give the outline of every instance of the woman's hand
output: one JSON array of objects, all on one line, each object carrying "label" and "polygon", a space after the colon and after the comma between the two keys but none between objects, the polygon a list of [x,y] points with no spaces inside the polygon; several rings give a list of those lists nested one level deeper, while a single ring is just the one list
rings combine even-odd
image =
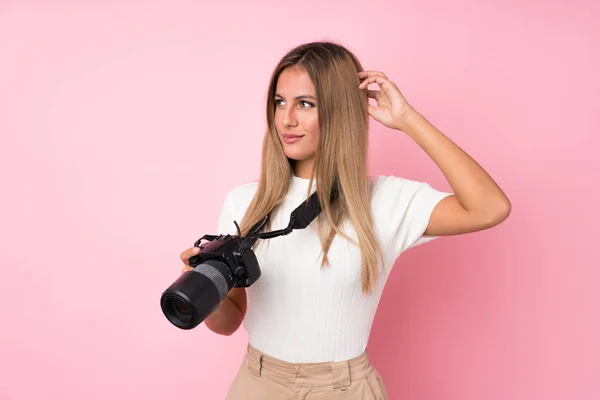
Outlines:
[{"label": "woman's hand", "polygon": [[198,254],[200,249],[199,248],[194,246],[194,247],[187,249],[183,252],[181,253],[180,257],[183,263],[184,263],[184,267],[182,269],[181,273],[183,273],[187,271],[193,270],[193,267],[189,266],[189,259],[193,256],[197,255]]},{"label": "woman's hand", "polygon": [[[396,85],[388,79],[384,73],[376,71],[363,71],[358,73],[360,79],[364,79],[358,89],[367,89],[368,97],[375,99],[377,103],[377,108],[368,104],[368,112],[373,118],[387,127],[394,129],[403,130],[404,122],[409,115],[415,111],[402,94]],[[377,83],[381,90],[368,90],[368,85],[372,83]]]}]

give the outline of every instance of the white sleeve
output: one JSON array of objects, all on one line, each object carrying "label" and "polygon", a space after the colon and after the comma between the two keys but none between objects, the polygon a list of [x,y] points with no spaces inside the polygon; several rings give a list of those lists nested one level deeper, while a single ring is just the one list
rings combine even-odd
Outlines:
[{"label": "white sleeve", "polygon": [[[237,229],[234,223],[234,211],[232,201],[232,190],[226,194],[224,202],[221,209],[218,221],[217,232],[214,234],[237,234]],[[238,224],[242,221],[236,221]]]},{"label": "white sleeve", "polygon": [[452,194],[434,189],[428,184],[424,182],[415,181],[393,176],[383,176],[381,184],[380,199],[378,203],[380,209],[376,211],[379,216],[379,220],[386,226],[385,230],[388,234],[390,249],[393,253],[395,260],[404,250],[429,242],[437,237],[424,235],[432,212],[436,205],[444,198]]}]

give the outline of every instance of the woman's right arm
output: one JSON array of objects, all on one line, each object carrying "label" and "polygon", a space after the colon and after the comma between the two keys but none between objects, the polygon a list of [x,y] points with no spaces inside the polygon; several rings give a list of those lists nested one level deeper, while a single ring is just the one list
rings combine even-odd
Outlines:
[{"label": "woman's right arm", "polygon": [[[234,333],[241,325],[247,310],[247,300],[245,288],[233,288],[228,293],[226,297],[222,300],[217,309],[204,320],[207,327],[215,333],[228,336]],[[193,247],[184,251],[180,257],[184,265],[181,273],[194,269],[188,265],[188,261],[193,255],[197,254],[197,248]]]},{"label": "woman's right arm", "polygon": [[245,288],[232,288],[225,298],[220,304],[218,308],[204,320],[207,327],[214,332],[228,336],[234,333],[241,325],[246,312],[247,302],[246,292]]}]

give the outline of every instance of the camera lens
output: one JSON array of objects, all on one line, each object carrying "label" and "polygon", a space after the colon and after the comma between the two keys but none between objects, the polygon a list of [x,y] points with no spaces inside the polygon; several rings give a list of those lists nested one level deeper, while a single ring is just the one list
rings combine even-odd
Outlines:
[{"label": "camera lens", "polygon": [[215,311],[228,292],[235,285],[229,270],[226,264],[219,260],[209,259],[195,267],[193,271],[185,271],[161,296],[161,309],[170,322],[181,329],[192,329]]},{"label": "camera lens", "polygon": [[190,307],[188,303],[178,297],[171,297],[167,302],[166,308],[168,308],[170,314],[182,324],[186,325],[190,323],[192,316],[192,312]]}]

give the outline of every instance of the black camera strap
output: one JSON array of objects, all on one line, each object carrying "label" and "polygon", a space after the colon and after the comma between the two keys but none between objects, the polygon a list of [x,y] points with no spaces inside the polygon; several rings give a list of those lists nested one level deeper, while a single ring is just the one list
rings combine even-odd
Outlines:
[{"label": "black camera strap", "polygon": [[[289,234],[296,229],[304,229],[309,226],[312,221],[321,213],[322,209],[318,197],[316,190],[311,196],[298,206],[290,215],[290,222],[286,228],[269,232],[261,233],[257,233],[263,226],[269,217],[269,214],[259,221],[249,232],[246,238],[250,240],[254,243],[256,239],[268,239]],[[339,187],[336,179],[333,185],[330,198],[330,202],[333,202],[339,195]]]}]

